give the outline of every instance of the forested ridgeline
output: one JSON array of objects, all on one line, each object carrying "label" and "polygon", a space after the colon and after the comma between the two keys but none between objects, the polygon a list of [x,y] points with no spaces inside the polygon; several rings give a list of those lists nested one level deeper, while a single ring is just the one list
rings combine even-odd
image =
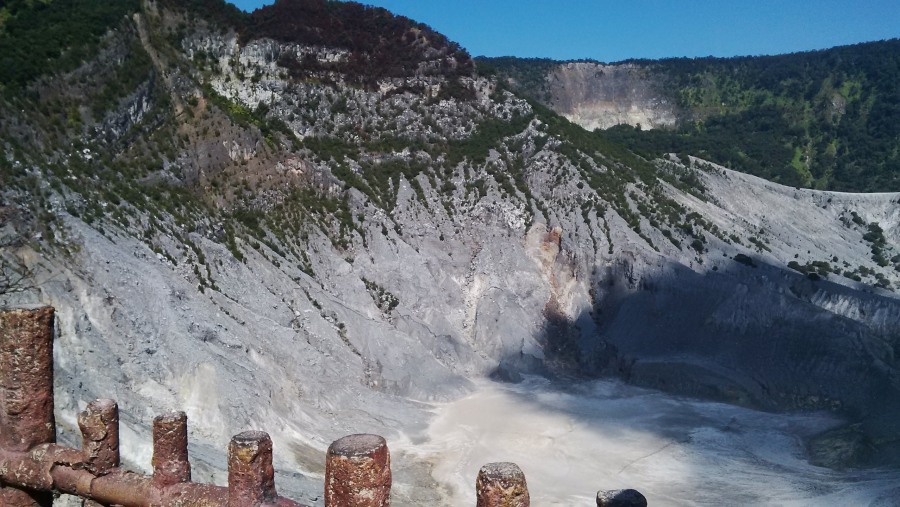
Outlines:
[{"label": "forested ridgeline", "polygon": [[[669,152],[692,154],[784,184],[841,191],[900,191],[900,40],[895,39],[816,51],[763,57],[632,60],[620,63],[644,67],[677,106],[680,123],[672,130],[645,130],[623,124],[605,131],[607,138],[623,143],[649,158]],[[519,90],[549,104],[548,76],[562,63],[543,59],[494,58],[478,60],[482,69],[506,77]]]}]

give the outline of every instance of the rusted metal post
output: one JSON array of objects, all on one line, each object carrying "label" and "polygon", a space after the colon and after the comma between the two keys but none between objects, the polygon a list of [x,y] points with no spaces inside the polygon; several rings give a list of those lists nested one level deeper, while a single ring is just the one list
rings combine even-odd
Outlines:
[{"label": "rusted metal post", "polygon": [[639,492],[633,489],[625,489],[621,490],[602,490],[598,491],[596,501],[598,507],[647,507],[648,504],[646,498]]},{"label": "rusted metal post", "polygon": [[[84,411],[79,414],[78,423],[82,433],[83,445],[82,443],[83,465],[85,469],[98,476],[104,476],[120,465],[119,438],[119,420],[118,407],[115,401],[108,399],[101,399],[90,402]],[[86,500],[83,507],[102,507],[102,505],[91,500]]]},{"label": "rusted metal post", "polygon": [[233,437],[228,448],[228,488],[229,492],[228,507],[256,507],[269,503],[274,503],[277,498],[274,482],[273,452],[271,439],[267,433],[256,431],[247,431]]},{"label": "rusted metal post", "polygon": [[153,455],[152,460],[154,484],[161,487],[182,483],[191,482],[191,469],[188,452],[187,415],[183,412],[172,412],[154,418],[152,430],[153,446]]},{"label": "rusted metal post", "polygon": [[[53,345],[54,311],[52,307],[39,307],[16,309],[5,309],[0,312],[0,448],[10,451],[26,451],[39,444],[55,442],[55,429],[53,387]],[[0,485],[0,505],[8,507],[52,506],[52,494],[44,492],[25,492]]]},{"label": "rusted metal post", "polygon": [[326,507],[390,507],[390,491],[392,483],[390,464],[390,456],[386,441],[383,437],[369,434],[358,434],[344,437],[332,443],[328,449],[326,458],[325,503]]},{"label": "rusted metal post", "polygon": [[90,402],[77,418],[83,439],[82,450],[56,445],[53,399],[53,335],[54,311],[49,306],[10,310],[0,309],[0,507],[52,507],[54,493],[70,494],[85,499],[85,506],[153,507],[158,506],[202,507],[303,507],[302,505],[276,495],[272,462],[272,441],[266,433],[247,432],[234,437],[229,448],[229,487],[191,483],[188,457],[186,417],[184,413],[168,414],[154,419],[154,475],[150,477],[120,469],[118,406],[111,400],[97,400]]},{"label": "rusted metal post", "polygon": [[505,462],[487,464],[480,469],[476,481],[476,492],[477,500],[476,507],[530,507],[530,498],[524,473],[515,463]]},{"label": "rusted metal post", "polygon": [[101,399],[90,402],[77,418],[82,433],[83,443],[84,465],[87,470],[96,475],[105,475],[120,464],[119,440],[119,420],[118,407],[115,401],[108,399]]}]

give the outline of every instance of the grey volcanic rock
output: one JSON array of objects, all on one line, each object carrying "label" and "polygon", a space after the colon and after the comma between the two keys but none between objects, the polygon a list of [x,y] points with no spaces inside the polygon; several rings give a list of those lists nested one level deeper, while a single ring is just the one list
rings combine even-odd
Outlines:
[{"label": "grey volcanic rock", "polygon": [[[382,234],[379,209],[367,208],[367,247],[337,256],[325,236],[311,236],[310,256],[318,279],[278,266],[250,248],[241,264],[222,245],[194,235],[210,262],[219,291],[200,292],[183,271],[133,237],[118,233],[112,240],[74,217],[65,218],[72,242],[82,246],[73,264],[26,249],[19,252],[38,272],[40,291],[15,297],[52,304],[58,308],[57,407],[64,441],[76,442],[75,414],[89,399],[116,398],[122,411],[124,461],[141,470],[149,466],[149,427],[153,416],[171,410],[187,411],[198,480],[223,480],[224,449],[230,436],[246,429],[265,429],[273,435],[277,469],[307,474],[279,477],[279,488],[311,504],[321,500],[321,460],[330,441],[360,431],[382,434],[391,442],[415,437],[428,420],[421,401],[452,399],[471,389],[468,379],[496,374],[514,381],[521,373],[615,375],[644,386],[773,410],[826,409],[854,418],[857,430],[813,443],[813,455],[827,464],[890,462],[896,455],[900,302],[894,294],[833,275],[817,283],[785,267],[788,260],[843,259],[851,265],[873,265],[860,228],[849,227],[839,219],[851,209],[882,226],[891,243],[898,244],[897,195],[856,195],[794,190],[720,168],[697,172],[709,190],[704,201],[669,187],[669,194],[737,238],[764,237],[768,250],[756,250],[709,235],[704,253],[679,249],[657,234],[655,251],[614,213],[608,213],[609,235],[549,196],[551,187],[534,186],[554,209],[551,224],[537,222],[527,228],[513,220],[515,207],[492,192],[467,212],[449,220],[436,200],[423,207],[406,184],[401,186],[394,216],[405,232]],[[418,503],[439,493],[428,488],[427,466],[397,452],[395,478],[401,497]],[[399,298],[400,305],[388,315],[376,306],[360,279],[374,280]],[[836,440],[849,450],[835,458],[822,455]],[[732,260],[738,252],[751,255],[756,268]],[[533,179],[540,182],[540,166],[536,161]]]},{"label": "grey volcanic rock", "polygon": [[[202,443],[192,456],[215,467],[224,463],[224,446],[231,434],[254,427],[272,432],[279,469],[322,473],[316,462],[332,439],[361,430],[385,435],[390,441],[422,427],[427,416],[416,401],[450,399],[469,390],[468,379],[493,373],[514,381],[521,372],[618,375],[643,386],[774,410],[825,409],[853,415],[861,424],[860,432],[888,453],[896,433],[898,391],[896,354],[900,305],[896,296],[834,275],[817,283],[783,266],[798,251],[811,260],[836,255],[852,264],[871,263],[860,233],[837,220],[844,209],[853,209],[882,224],[890,241],[897,242],[897,195],[854,195],[792,190],[726,170],[699,173],[710,189],[708,201],[672,194],[733,234],[745,238],[765,229],[769,251],[756,252],[710,237],[704,254],[689,254],[658,238],[655,252],[614,214],[609,216],[612,255],[603,231],[587,226],[580,213],[558,213],[552,231],[540,221],[527,230],[504,220],[502,201],[486,201],[457,225],[415,202],[412,192],[401,190],[396,215],[405,235],[381,234],[376,210],[366,220],[370,238],[366,249],[356,251],[352,262],[333,254],[325,237],[316,238],[310,251],[319,280],[289,274],[248,249],[246,263],[237,263],[222,246],[199,237],[222,293],[200,294],[178,269],[133,238],[116,235],[114,243],[73,217],[67,220],[72,240],[83,246],[75,268],[23,251],[47,280],[32,297],[59,308],[60,337],[57,349],[58,417],[63,427],[74,431],[76,410],[90,398],[115,397],[122,408],[125,460],[140,468],[149,464],[148,429],[152,416],[175,408],[188,412],[192,437]],[[376,307],[359,278],[375,280],[400,298],[400,306],[388,316]],[[754,256],[756,269],[731,259],[740,251]],[[221,477],[221,470],[200,466],[199,479]],[[315,478],[300,482],[302,492],[322,490]],[[397,474],[398,484],[422,473],[420,469]],[[829,212],[818,204],[830,200]]]}]

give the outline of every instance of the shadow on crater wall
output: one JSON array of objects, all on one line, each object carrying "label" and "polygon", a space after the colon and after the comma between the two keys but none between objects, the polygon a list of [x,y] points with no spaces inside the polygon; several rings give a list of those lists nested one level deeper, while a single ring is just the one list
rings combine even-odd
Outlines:
[{"label": "shadow on crater wall", "polygon": [[629,265],[623,262],[596,275],[593,281],[594,310],[573,319],[549,314],[539,338],[546,356],[541,359],[520,354],[503,359],[493,376],[497,380],[518,381],[525,372],[556,378],[619,378],[630,384],[682,395],[775,412],[826,410],[842,416],[849,424],[808,441],[811,462],[835,468],[900,464],[900,300],[822,280],[816,282],[798,273],[763,264],[753,267],[735,263],[728,269],[701,274],[680,265],[668,265],[662,274],[635,279]]}]

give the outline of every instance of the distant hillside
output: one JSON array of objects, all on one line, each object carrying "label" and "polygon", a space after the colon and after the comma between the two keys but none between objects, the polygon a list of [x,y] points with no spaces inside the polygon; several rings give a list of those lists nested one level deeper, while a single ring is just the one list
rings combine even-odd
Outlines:
[{"label": "distant hillside", "polygon": [[[502,76],[511,87],[538,100],[586,127],[607,126],[597,119],[629,124],[608,129],[605,135],[646,156],[655,157],[667,152],[686,152],[786,185],[834,190],[875,192],[900,190],[900,39],[795,54],[761,57],[637,60],[608,65],[591,62],[557,62],[537,59],[479,58],[481,69]],[[662,129],[636,128],[641,118],[649,119],[641,127],[668,126]],[[608,118],[618,110],[628,114],[619,118]]]}]

